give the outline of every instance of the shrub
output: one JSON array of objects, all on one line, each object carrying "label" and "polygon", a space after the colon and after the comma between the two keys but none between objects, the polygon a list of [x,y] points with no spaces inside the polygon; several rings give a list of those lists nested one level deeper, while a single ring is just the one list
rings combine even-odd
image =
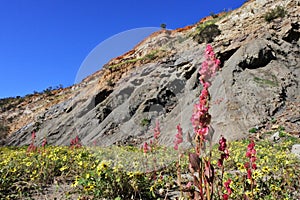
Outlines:
[{"label": "shrub", "polygon": [[221,32],[216,24],[212,23],[206,23],[202,25],[197,27],[197,28],[199,31],[199,33],[194,36],[193,39],[199,43],[207,42],[206,43],[212,42],[215,37],[221,34]]},{"label": "shrub", "polygon": [[108,86],[113,87],[115,84],[112,79],[113,78],[109,78],[106,82]]},{"label": "shrub", "polygon": [[213,13],[215,12],[210,12],[210,16],[213,18],[218,18],[218,14]]},{"label": "shrub", "polygon": [[249,131],[249,133],[257,133],[258,129],[256,128],[251,128]]},{"label": "shrub", "polygon": [[280,17],[283,18],[286,14],[286,13],[285,9],[281,6],[275,6],[277,7],[273,9],[265,14],[264,17],[265,21],[270,22],[275,19]]},{"label": "shrub", "polygon": [[1,120],[0,123],[0,145],[3,145],[6,138],[10,130],[11,129],[7,126],[1,123]]},{"label": "shrub", "polygon": [[1,132],[5,132],[5,133],[9,131],[9,127],[2,124],[0,124],[0,134]]},{"label": "shrub", "polygon": [[143,120],[142,118],[140,125],[144,127],[144,126],[148,126],[150,124],[151,120],[146,118],[144,118]]},{"label": "shrub", "polygon": [[159,26],[163,29],[166,29],[167,25],[164,23],[163,23]]}]

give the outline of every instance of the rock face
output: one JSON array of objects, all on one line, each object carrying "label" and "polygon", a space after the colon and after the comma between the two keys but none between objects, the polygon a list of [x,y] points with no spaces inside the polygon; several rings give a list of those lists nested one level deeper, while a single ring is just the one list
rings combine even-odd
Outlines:
[{"label": "rock face", "polygon": [[300,160],[300,144],[297,144],[293,145],[291,152],[294,153]]},{"label": "rock face", "polygon": [[[72,94],[67,98],[39,113],[33,121],[28,121],[27,125],[12,133],[6,140],[5,145],[24,145],[30,143],[30,132],[36,130],[39,143],[46,137],[49,144],[62,145],[68,145],[71,139],[78,135],[84,145],[140,144],[152,137],[155,120],[160,120],[162,133],[160,143],[172,146],[176,130],[176,126],[180,123],[185,134],[192,131],[190,119],[193,109],[193,104],[197,102],[201,89],[198,83],[198,71],[203,60],[204,51],[206,44],[194,40],[196,33],[196,25],[188,28],[171,31],[162,30],[145,39],[130,52],[111,61],[100,71],[87,78],[81,84],[72,86],[69,90]],[[287,11],[288,16],[276,19],[269,23],[263,20],[263,14],[283,2],[277,1],[251,1],[246,3],[240,8],[220,17],[215,23],[220,31],[213,40],[209,40],[222,63],[222,67],[212,81],[212,85],[210,89],[212,103],[211,112],[214,131],[213,141],[217,141],[221,134],[230,139],[239,139],[247,136],[250,128],[267,126],[270,121],[274,119],[286,127],[287,131],[299,133],[300,125],[300,87],[300,40],[299,19],[300,7],[296,1],[290,0],[284,1],[284,7]]]}]

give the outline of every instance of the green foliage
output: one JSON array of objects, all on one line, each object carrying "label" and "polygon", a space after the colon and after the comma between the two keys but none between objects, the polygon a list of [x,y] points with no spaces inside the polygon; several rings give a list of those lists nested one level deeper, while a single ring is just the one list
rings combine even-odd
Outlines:
[{"label": "green foliage", "polygon": [[272,124],[274,124],[278,121],[274,118],[272,118],[271,121]]},{"label": "green foliage", "polygon": [[187,41],[187,37],[178,36],[177,39],[178,42],[181,43],[185,41],[186,39]]},{"label": "green foliage", "polygon": [[254,82],[255,82],[262,85],[266,85],[273,86],[273,87],[278,86],[278,84],[277,80],[275,76],[272,76],[272,80],[264,79],[257,77],[255,77],[253,78]]},{"label": "green foliage", "polygon": [[[50,86],[48,88],[44,89],[42,93],[44,93],[48,96],[50,96],[54,94],[52,92],[56,90],[60,90],[63,89],[63,85],[62,84],[58,84],[60,85],[54,87]],[[39,92],[34,91],[35,94]]]},{"label": "green foliage", "polygon": [[17,98],[11,97],[7,97],[9,98],[4,98],[0,99],[0,107],[4,106],[5,105],[9,104],[15,100]]},{"label": "green foliage", "polygon": [[150,61],[156,59],[158,57],[158,53],[162,51],[163,50],[154,50],[144,56],[143,57],[131,59],[125,60],[119,63],[112,65],[108,66],[108,69],[114,69],[122,66],[127,64],[134,63],[138,61]]},{"label": "green foliage", "polygon": [[210,16],[214,18],[218,18],[218,15],[213,12],[210,12]]},{"label": "green foliage", "polygon": [[197,32],[199,33],[203,30],[208,26],[215,24],[217,21],[217,19],[212,19],[214,20],[209,20],[203,23],[199,24],[196,28]]},{"label": "green foliage", "polygon": [[190,35],[193,39],[199,43],[204,43],[202,42],[211,43],[214,39],[214,38],[218,36],[221,32],[216,23],[217,22],[228,15],[231,12],[229,12],[225,14],[220,16],[213,14],[215,16],[210,20],[208,20],[197,25],[196,30],[191,34]]},{"label": "green foliage", "polygon": [[257,128],[251,128],[249,131],[249,133],[256,133],[258,131]]},{"label": "green foliage", "polygon": [[158,55],[159,50],[155,50],[151,52],[147,54],[146,54],[144,58],[149,60],[153,60],[153,59],[157,58],[157,53]]},{"label": "green foliage", "polygon": [[190,36],[194,36],[198,34],[208,26],[214,25],[217,22],[225,17],[229,14],[231,13],[229,12],[226,13],[226,14],[219,16],[213,13],[210,13],[214,15],[213,19],[205,21],[205,22],[199,24],[196,28],[196,31]]},{"label": "green foliage", "polygon": [[284,127],[280,125],[278,128],[279,131],[284,131],[286,129]]},{"label": "green foliage", "polygon": [[249,131],[249,133],[256,133],[257,131],[257,129],[255,128],[251,128]]},{"label": "green foliage", "polygon": [[285,9],[281,6],[275,6],[277,7],[273,9],[265,14],[264,17],[265,21],[270,22],[275,19],[281,17],[279,18],[283,18],[286,14],[287,13]]},{"label": "green foliage", "polygon": [[112,80],[111,78],[107,80],[107,85],[112,87],[113,86],[115,85]]},{"label": "green foliage", "polygon": [[159,26],[163,29],[166,29],[167,25],[164,23],[163,23]]},{"label": "green foliage", "polygon": [[134,63],[140,60],[143,60],[143,58],[135,58],[137,59],[132,59],[124,61],[120,63],[113,65],[111,65],[107,68],[113,69],[121,66],[126,64],[133,63]]},{"label": "green foliage", "polygon": [[44,93],[49,96],[53,94],[52,93],[53,88],[51,86],[43,90],[43,94]]},{"label": "green foliage", "polygon": [[151,120],[146,118],[144,118],[143,120],[142,118],[140,125],[143,126],[148,126],[150,124]]},{"label": "green foliage", "polygon": [[7,126],[3,124],[4,123],[0,121],[0,146],[1,144],[1,140],[4,140],[7,136],[10,130],[11,129]]},{"label": "green foliage", "polygon": [[26,99],[23,97],[18,96],[16,97],[12,97],[4,98],[0,99],[0,111],[4,112],[12,109],[16,107],[17,107],[17,105],[21,103]]}]

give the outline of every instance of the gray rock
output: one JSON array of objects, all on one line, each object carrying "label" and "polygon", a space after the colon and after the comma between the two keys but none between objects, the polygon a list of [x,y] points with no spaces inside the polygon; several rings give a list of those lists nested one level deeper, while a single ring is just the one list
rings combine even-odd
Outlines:
[{"label": "gray rock", "polygon": [[276,141],[280,140],[279,132],[278,131],[274,133],[269,139],[271,141]]},{"label": "gray rock", "polygon": [[296,144],[292,146],[292,148],[291,153],[295,154],[300,160],[300,144]]}]

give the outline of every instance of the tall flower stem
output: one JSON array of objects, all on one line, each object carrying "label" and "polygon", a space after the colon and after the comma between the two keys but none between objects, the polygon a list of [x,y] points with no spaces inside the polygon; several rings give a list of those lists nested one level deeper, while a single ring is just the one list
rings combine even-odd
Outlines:
[{"label": "tall flower stem", "polygon": [[179,185],[180,193],[180,197],[183,197],[183,192],[182,192],[183,190],[181,180],[182,180],[181,175],[181,157],[183,156],[180,152],[178,156],[178,161],[176,165],[177,169],[177,184]]},{"label": "tall flower stem", "polygon": [[198,180],[194,180],[196,186],[197,184],[199,191],[200,199],[206,199],[210,200],[213,196],[213,188],[214,170],[211,164],[211,151],[212,147],[210,146],[210,153],[205,152],[206,143],[206,139],[210,130],[211,115],[209,114],[210,102],[210,96],[208,88],[211,86],[210,78],[214,76],[216,72],[219,68],[220,61],[215,57],[212,47],[208,44],[205,51],[205,60],[202,64],[200,71],[199,69],[200,76],[199,80],[203,88],[199,97],[199,103],[194,105],[194,111],[191,119],[194,130],[195,136],[195,141],[196,145],[195,150],[196,154],[199,159],[199,163],[195,164],[196,159],[194,158],[192,159],[193,163],[193,167],[198,171],[199,175]]}]

